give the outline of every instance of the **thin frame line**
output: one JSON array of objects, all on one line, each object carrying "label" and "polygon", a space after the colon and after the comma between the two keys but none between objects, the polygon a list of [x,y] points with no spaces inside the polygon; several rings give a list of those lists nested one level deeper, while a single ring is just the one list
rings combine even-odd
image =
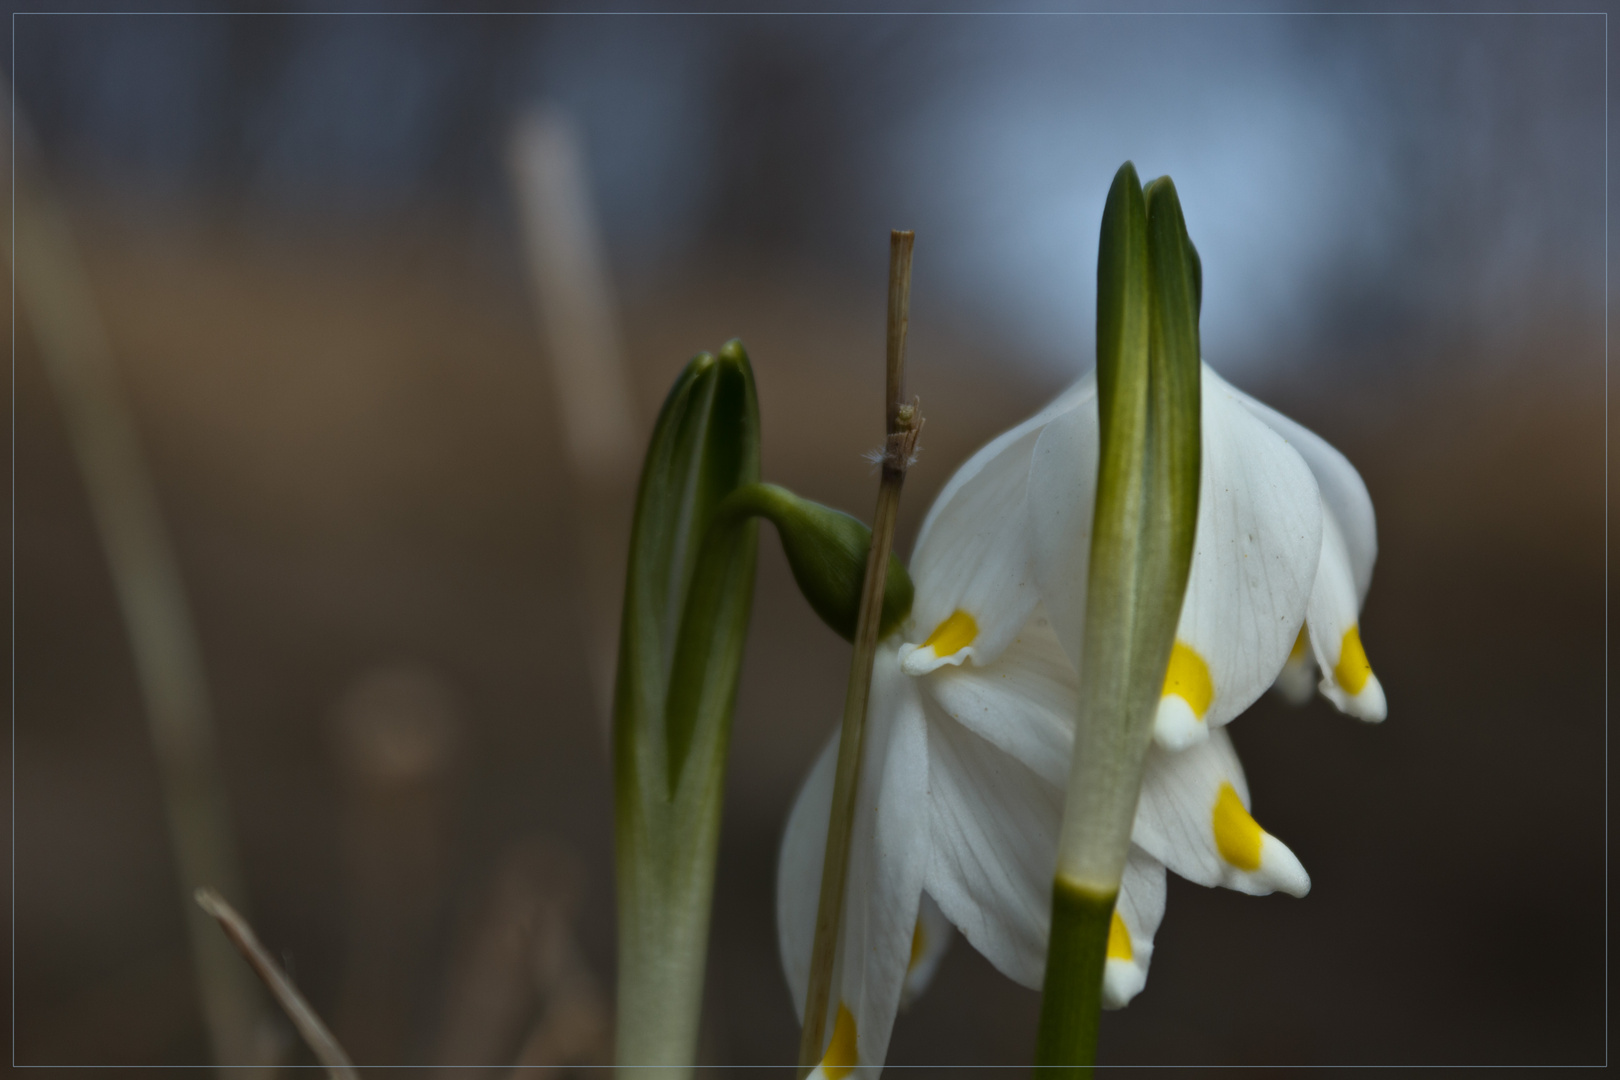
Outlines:
[{"label": "thin frame line", "polygon": [[1468,10],[1464,11],[1421,10],[1414,11],[1274,10],[1264,9],[1215,11],[1189,10],[1136,11],[1122,10],[1067,11],[1023,10],[766,10],[762,9],[679,11],[673,10],[584,10],[522,11],[498,10],[441,11],[383,10],[293,11],[268,9],[241,11],[199,10],[162,11],[116,10],[32,10],[12,12],[16,15],[165,16],[324,16],[345,17],[368,16],[500,16],[527,17],[582,16],[714,17],[719,16],[978,16],[1055,17],[1128,16],[1164,17],[1171,16],[1206,17],[1237,16],[1424,16],[1518,16],[1535,17],[1568,15],[1608,17],[1605,9],[1576,9],[1545,11]]},{"label": "thin frame line", "polygon": [[[17,1036],[17,910],[16,897],[17,865],[16,564],[17,532],[16,373],[17,317],[16,203],[17,21],[18,15],[115,16],[402,16],[685,16],[1060,16],[1334,16],[1603,16],[1604,25],[1604,222],[1604,492],[1604,688],[1603,692],[1604,780],[1604,881],[1605,1053],[1602,1065],[1561,1064],[1413,1065],[1343,1065],[1107,1065],[1111,1068],[1291,1069],[1390,1068],[1606,1068],[1609,1060],[1610,1025],[1609,826],[1610,568],[1609,564],[1610,404],[1609,377],[1609,12],[1605,10],[1505,11],[1278,11],[1270,10],[1188,11],[862,10],[788,11],[772,10],[657,11],[600,9],[548,11],[429,11],[389,10],[308,12],[261,10],[246,11],[14,10],[11,14],[11,99],[10,103],[11,203],[11,520],[10,582],[11,590],[11,1067],[37,1069],[232,1069],[258,1066],[209,1065],[19,1065],[16,1060]],[[1027,1065],[886,1065],[885,1069],[1032,1068]],[[706,1065],[702,1068],[787,1068],[791,1065]],[[428,1066],[432,1068],[530,1068],[531,1066]],[[425,1066],[363,1065],[366,1069],[420,1068]],[[285,1065],[281,1068],[325,1068],[319,1065]],[[583,1069],[615,1068],[611,1066],[571,1065]]]},{"label": "thin frame line", "polygon": [[10,231],[11,261],[11,509],[10,564],[11,796],[11,885],[10,893],[11,921],[11,1066],[16,1069],[17,1025],[16,961],[17,897],[17,743],[16,611],[17,603],[16,570],[17,529],[16,356],[17,325],[16,312],[17,273],[16,244],[16,11],[11,16],[11,78],[10,115],[11,209]]},{"label": "thin frame line", "polygon": [[1604,150],[1605,179],[1604,192],[1604,389],[1604,478],[1605,482],[1604,531],[1604,686],[1603,728],[1604,742],[1604,906],[1606,916],[1604,922],[1605,1068],[1609,1060],[1610,1030],[1610,898],[1610,862],[1609,843],[1610,821],[1610,755],[1609,751],[1610,649],[1610,444],[1609,331],[1610,303],[1609,272],[1609,17],[1605,11]]}]

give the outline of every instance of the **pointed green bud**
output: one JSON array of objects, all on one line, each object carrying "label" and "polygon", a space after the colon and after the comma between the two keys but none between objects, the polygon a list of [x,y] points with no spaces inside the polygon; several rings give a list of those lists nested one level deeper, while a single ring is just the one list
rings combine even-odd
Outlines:
[{"label": "pointed green bud", "polygon": [[686,552],[696,552],[689,495],[716,375],[716,358],[709,352],[698,353],[685,367],[663,402],[643,463],[632,530],[620,632],[620,646],[615,695],[615,754],[620,772],[621,798],[631,793],[627,777],[646,770],[636,765],[635,750],[646,749],[643,733],[650,724],[662,722],[668,663],[690,573]]},{"label": "pointed green bud", "polygon": [[[775,484],[754,484],[736,490],[723,509],[732,514],[763,517],[775,524],[794,577],[808,603],[827,625],[847,641],[854,639],[866,562],[871,542],[871,529],[852,516],[798,496]],[[910,613],[914,592],[912,582],[898,558],[890,554],[879,633],[880,639],[895,631]]]},{"label": "pointed green bud", "polygon": [[626,579],[614,712],[615,831],[619,929],[617,1057],[619,1061],[666,1069],[660,1076],[688,1076],[695,1051],[729,736],[754,581],[757,527],[750,522],[717,530],[718,509],[736,488],[758,481],[759,419],[752,372],[744,349],[734,340],[715,354],[696,355],[677,379],[655,423],[638,489]]},{"label": "pointed green bud", "polygon": [[[1157,519],[1168,544],[1163,553],[1162,579],[1153,583],[1154,595],[1144,601],[1158,605],[1172,625],[1178,620],[1190,566],[1198,508],[1201,455],[1201,351],[1198,326],[1202,268],[1187,232],[1176,188],[1168,176],[1150,183],[1146,195],[1152,290],[1150,341],[1152,440],[1152,517]],[[1168,661],[1171,645],[1166,640],[1158,670]],[[1163,676],[1155,675],[1155,695]]]},{"label": "pointed green bud", "polygon": [[736,489],[757,482],[759,474],[759,425],[757,401],[751,366],[741,342],[734,339],[722,347],[713,362],[712,391],[707,402],[700,453],[693,463],[682,561],[690,570],[671,659],[665,715],[668,771],[672,791],[679,782],[694,744],[717,759],[700,763],[700,770],[722,767],[751,607],[758,530],[746,521],[737,526],[721,508]]}]

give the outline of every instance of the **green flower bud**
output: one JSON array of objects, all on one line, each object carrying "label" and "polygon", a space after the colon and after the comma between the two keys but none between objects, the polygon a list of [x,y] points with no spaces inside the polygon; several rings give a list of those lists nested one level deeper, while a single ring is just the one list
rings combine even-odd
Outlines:
[{"label": "green flower bud", "polygon": [[[853,641],[872,530],[853,516],[800,497],[777,485],[758,483],[738,488],[721,508],[721,515],[760,516],[774,523],[794,577],[807,602],[823,621],[844,639]],[[895,631],[911,611],[914,587],[901,561],[890,554],[879,633],[880,640]]]}]

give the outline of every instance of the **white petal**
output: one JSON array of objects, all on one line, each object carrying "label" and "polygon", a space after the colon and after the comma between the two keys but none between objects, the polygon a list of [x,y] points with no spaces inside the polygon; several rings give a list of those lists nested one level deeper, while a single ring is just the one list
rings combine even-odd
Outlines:
[{"label": "white petal", "polygon": [[[960,664],[968,658],[981,665],[995,659],[1024,624],[1037,599],[1028,561],[1027,520],[1023,506],[1031,453],[1044,425],[1094,396],[1094,379],[1082,379],[1036,416],[997,438],[976,454],[952,477],[931,509],[919,537],[910,567],[916,591],[912,625],[921,643],[911,642],[902,656],[908,674],[919,675],[947,663]],[[968,623],[949,622],[960,615],[968,616]],[[968,632],[946,632],[967,626]]]},{"label": "white petal", "polygon": [[1195,551],[1177,633],[1178,643],[1166,688],[1181,687],[1181,701],[1161,709],[1158,736],[1167,749],[1187,746],[1202,734],[1186,724],[1188,712],[1209,728],[1230,722],[1272,685],[1292,649],[1305,616],[1322,544],[1322,507],[1317,485],[1305,461],[1276,433],[1244,407],[1230,387],[1205,364],[1202,385],[1202,470]]},{"label": "white petal", "polygon": [[1078,698],[1078,681],[1074,669],[1058,643],[1042,608],[1037,607],[1029,621],[997,660],[986,666],[946,667],[921,680],[926,693],[949,716],[1025,765],[1059,790],[1067,784]]},{"label": "white petal", "polygon": [[1030,454],[1038,432],[1030,432],[1005,447],[993,460],[985,462],[942,510],[937,508],[932,529],[920,539],[909,567],[916,590],[910,632],[918,636],[907,644],[901,658],[908,674],[919,675],[948,663],[958,665],[970,658],[981,664],[994,659],[1024,621],[1037,600],[1029,572],[1023,506]]},{"label": "white petal", "polygon": [[1367,593],[1377,552],[1376,523],[1372,503],[1362,478],[1345,456],[1313,432],[1233,387],[1232,392],[1257,416],[1286,440],[1304,459],[1316,478],[1326,509],[1334,515],[1344,537],[1359,609]]},{"label": "white petal", "polygon": [[816,760],[790,811],[778,865],[776,895],[777,923],[780,955],[796,1013],[802,1019],[819,897],[819,889],[835,773],[838,738],[836,733]]},{"label": "white petal", "polygon": [[1095,397],[1095,371],[1090,371],[1068,387],[1054,400],[1031,417],[993,439],[968,459],[952,476],[942,488],[924,521],[918,535],[918,547],[928,538],[940,516],[964,487],[975,479],[987,464],[997,459],[1007,447]]},{"label": "white petal", "polygon": [[1055,634],[1072,666],[1078,671],[1083,634],[1099,449],[1098,411],[1094,393],[1076,403],[1076,407],[1047,425],[1041,432],[1033,451],[1026,502],[1029,525],[1029,556],[1045,610]]},{"label": "white petal", "polygon": [[[836,965],[827,1028],[832,1046],[838,1049],[840,1025],[853,1026],[859,1072],[874,1078],[882,1066],[909,967],[930,840],[927,800],[928,764],[925,723],[914,682],[900,673],[894,648],[882,647],[875,664],[848,873],[841,945]],[[802,1013],[823,857],[837,742],[836,737],[816,765],[790,817],[778,878],[779,942],[796,1007]]]},{"label": "white petal", "polygon": [[925,891],[922,895],[900,1007],[905,1008],[927,988],[954,935],[953,927],[936,902]]},{"label": "white petal", "polygon": [[[1037,989],[1043,980],[1050,923],[1050,898],[1063,789],[1040,780],[1017,761],[929,709],[930,797],[935,812],[934,849],[927,880],[927,895],[938,896],[942,910],[1002,973],[1026,986]],[[1121,1007],[1143,988],[1165,902],[1164,864],[1132,844],[1116,909],[1130,940],[1130,958],[1109,958],[1104,970],[1104,1003],[1109,1008]]]},{"label": "white petal", "polygon": [[973,946],[1004,974],[1026,986],[1039,987],[1044,966],[1062,793],[1008,755],[930,707],[929,711],[930,804],[934,845],[924,887]]},{"label": "white petal", "polygon": [[1153,948],[1153,940],[1164,913],[1166,895],[1165,866],[1133,844],[1127,861],[1115,910],[1115,914],[1123,925],[1129,940],[1130,958],[1115,956],[1113,948],[1105,962],[1103,1004],[1104,1008],[1115,1009],[1123,1007],[1145,987]]},{"label": "white petal", "polygon": [[1320,691],[1342,711],[1366,721],[1382,721],[1388,712],[1383,688],[1367,663],[1357,622],[1358,608],[1352,568],[1341,529],[1334,513],[1325,514],[1320,561],[1307,615],[1310,640],[1323,675]]},{"label": "white petal", "polygon": [[1206,741],[1183,751],[1168,752],[1156,746],[1150,750],[1132,840],[1182,877],[1207,886],[1221,885],[1256,896],[1279,890],[1301,897],[1309,890],[1309,878],[1293,853],[1282,842],[1259,828],[1248,815],[1249,795],[1241,767],[1225,730],[1213,730]]}]

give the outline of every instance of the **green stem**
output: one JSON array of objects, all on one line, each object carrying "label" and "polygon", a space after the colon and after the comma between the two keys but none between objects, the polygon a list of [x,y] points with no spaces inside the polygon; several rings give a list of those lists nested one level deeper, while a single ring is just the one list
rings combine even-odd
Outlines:
[{"label": "green stem", "polygon": [[1051,935],[1038,1038],[1037,1065],[1043,1066],[1042,1077],[1090,1078],[1096,1050],[1101,993],[1109,931],[1117,894],[1097,894],[1060,878],[1054,882]]},{"label": "green stem", "polygon": [[835,957],[839,940],[868,700],[884,602],[888,566],[901,490],[922,420],[914,405],[904,401],[904,356],[909,317],[909,297],[913,233],[896,231],[891,236],[886,378],[888,439],[861,596],[843,716],[799,1052],[799,1076],[806,1076],[820,1061],[825,1043]]}]

